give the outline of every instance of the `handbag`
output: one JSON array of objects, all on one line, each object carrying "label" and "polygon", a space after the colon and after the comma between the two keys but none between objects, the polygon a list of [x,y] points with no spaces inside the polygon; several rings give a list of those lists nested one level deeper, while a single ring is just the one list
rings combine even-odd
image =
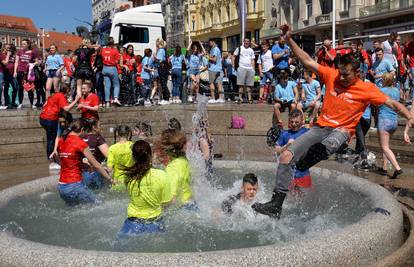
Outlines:
[{"label": "handbag", "polygon": [[234,129],[244,129],[246,125],[246,121],[244,117],[240,116],[233,115],[231,119],[231,128]]}]

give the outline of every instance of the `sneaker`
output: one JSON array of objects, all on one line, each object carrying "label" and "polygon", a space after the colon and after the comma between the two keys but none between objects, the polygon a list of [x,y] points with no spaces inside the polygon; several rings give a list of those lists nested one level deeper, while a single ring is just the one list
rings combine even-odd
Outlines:
[{"label": "sneaker", "polygon": [[176,104],[181,104],[183,102],[179,99],[177,99],[176,102]]},{"label": "sneaker", "polygon": [[225,100],[220,98],[216,100],[216,103],[222,104],[225,103]]},{"label": "sneaker", "polygon": [[7,109],[7,106],[0,106],[0,110],[4,110]]},{"label": "sneaker", "polygon": [[37,109],[37,106],[36,105],[32,105],[32,109]]},{"label": "sneaker", "polygon": [[152,105],[151,101],[147,100],[144,101],[144,106],[151,106]]},{"label": "sneaker", "polygon": [[213,104],[217,103],[215,99],[209,99],[208,102],[209,104]]},{"label": "sneaker", "polygon": [[61,168],[62,167],[58,164],[53,162],[54,163],[50,163],[49,166],[49,170],[60,170]]},{"label": "sneaker", "polygon": [[397,179],[399,175],[403,174],[403,173],[402,169],[398,170],[395,170],[393,174],[390,178],[391,179]]},{"label": "sneaker", "polygon": [[165,100],[161,100],[159,104],[162,105],[166,105],[170,104],[169,101]]},{"label": "sneaker", "polygon": [[188,98],[188,102],[191,102],[189,103],[193,102],[193,100],[192,96],[189,96]]},{"label": "sneaker", "polygon": [[22,109],[23,107],[22,103],[21,105],[20,103],[17,107],[17,109]]},{"label": "sneaker", "polygon": [[121,106],[121,105],[120,101],[116,98],[113,100],[113,104],[117,106]]},{"label": "sneaker", "polygon": [[106,108],[110,108],[110,102],[106,102],[105,105]]}]

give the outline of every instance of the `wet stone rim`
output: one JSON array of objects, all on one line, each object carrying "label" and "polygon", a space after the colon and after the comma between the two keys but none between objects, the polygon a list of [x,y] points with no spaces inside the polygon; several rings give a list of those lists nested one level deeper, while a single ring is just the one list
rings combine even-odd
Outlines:
[{"label": "wet stone rim", "polygon": [[[372,206],[381,208],[390,212],[389,216],[376,212],[370,212],[358,222],[345,227],[333,233],[323,233],[316,238],[312,238],[297,242],[239,249],[193,253],[127,253],[79,250],[43,244],[18,238],[4,232],[0,232],[0,266],[129,266],[134,265],[157,266],[242,266],[246,265],[263,266],[275,265],[282,266],[325,266],[342,265],[357,266],[374,264],[400,247],[403,242],[403,217],[400,205],[387,190],[366,180],[344,173],[314,167],[311,172],[314,177],[332,175],[339,183],[349,186],[354,190],[362,193],[370,199]],[[0,192],[0,208],[18,196],[43,191],[56,186],[58,180],[56,176],[50,176],[9,188]],[[246,168],[275,169],[275,163],[248,161],[216,161],[215,166],[235,169]]]}]

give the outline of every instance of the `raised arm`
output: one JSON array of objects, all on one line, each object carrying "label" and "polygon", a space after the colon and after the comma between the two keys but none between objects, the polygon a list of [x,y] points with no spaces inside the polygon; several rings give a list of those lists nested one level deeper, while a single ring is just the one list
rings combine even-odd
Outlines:
[{"label": "raised arm", "polygon": [[318,63],[312,59],[310,55],[308,55],[305,51],[301,49],[291,37],[291,30],[289,26],[285,24],[280,27],[281,31],[282,29],[282,34],[284,34],[286,42],[287,42],[296,58],[309,70],[313,72],[317,72],[318,70]]}]

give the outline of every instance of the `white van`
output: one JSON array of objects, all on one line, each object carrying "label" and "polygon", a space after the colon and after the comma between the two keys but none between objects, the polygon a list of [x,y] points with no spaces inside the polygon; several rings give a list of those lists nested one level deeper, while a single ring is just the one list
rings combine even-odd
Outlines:
[{"label": "white van", "polygon": [[110,36],[113,37],[116,44],[121,44],[124,48],[131,44],[134,46],[134,53],[138,55],[143,55],[146,48],[151,48],[154,52],[156,48],[156,39],[162,37],[165,41],[165,32],[164,19],[162,13],[161,4],[153,4],[130,9],[116,14],[115,15],[112,21]]}]

